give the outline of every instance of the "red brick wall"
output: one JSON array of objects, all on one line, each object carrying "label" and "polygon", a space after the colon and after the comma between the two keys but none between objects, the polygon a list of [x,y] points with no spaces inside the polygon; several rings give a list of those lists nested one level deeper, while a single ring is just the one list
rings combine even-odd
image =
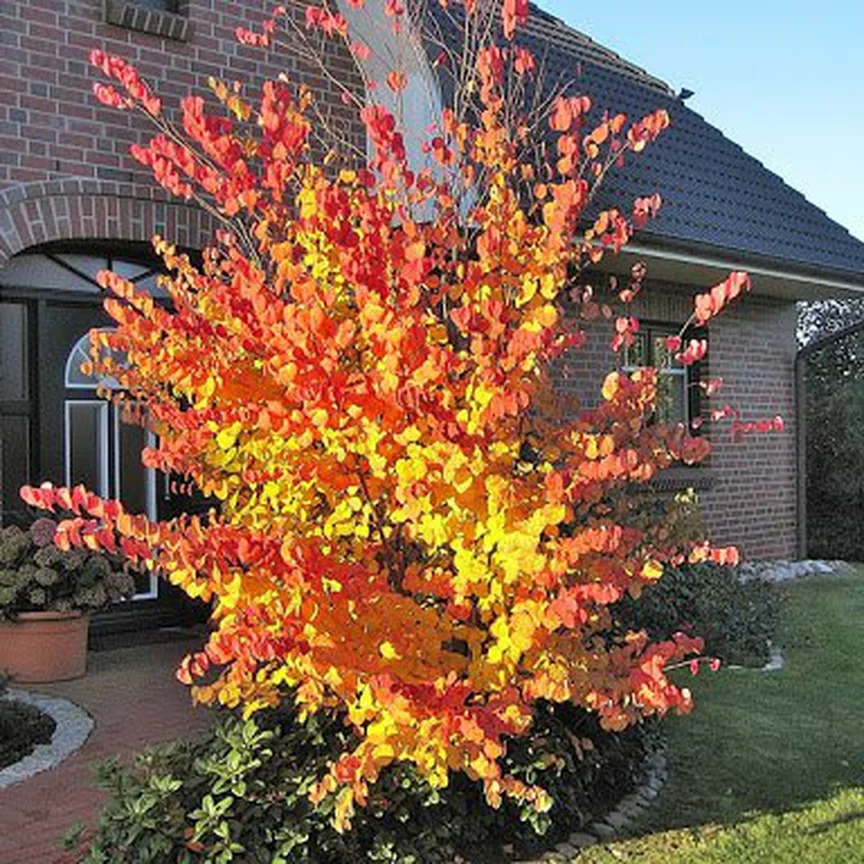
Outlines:
[{"label": "red brick wall", "polygon": [[[794,558],[796,553],[795,411],[794,375],[796,304],[750,295],[713,320],[708,331],[710,350],[703,377],[723,378],[724,386],[709,404],[703,399],[703,415],[728,403],[742,409],[744,421],[782,415],[785,425],[784,432],[750,436],[733,443],[728,424],[702,427],[714,447],[708,461],[689,472],[689,482],[696,482],[707,528],[715,543],[737,545],[746,558]],[[559,388],[587,405],[596,403],[603,378],[616,366],[617,357],[609,348],[611,325],[607,322],[589,326],[587,347],[572,352],[555,372]],[[673,284],[648,283],[634,306],[634,313],[642,320],[673,324],[686,322],[692,308],[692,291]]]},{"label": "red brick wall", "polygon": [[712,322],[709,363],[711,376],[725,379],[719,399],[743,409],[745,420],[782,415],[785,425],[784,432],[750,436],[740,442],[733,442],[728,434],[712,435],[711,471],[716,476],[712,489],[703,496],[704,514],[717,542],[737,544],[745,556],[752,558],[796,558],[796,445],[794,377],[796,304],[759,297],[748,297]]},{"label": "red brick wall", "polygon": [[[90,68],[86,57],[94,46],[119,55],[135,63],[167,103],[172,105],[191,90],[204,91],[208,76],[245,82],[286,73],[293,80],[303,79],[318,95],[320,108],[357,142],[366,141],[362,128],[321,74],[287,52],[269,52],[238,44],[233,34],[238,25],[255,27],[273,4],[268,0],[183,0],[180,5],[188,21],[188,40],[184,41],[156,36],[105,23],[103,0],[5,0],[0,5],[0,261],[28,245],[52,239],[98,237],[146,240],[154,230],[180,230],[178,241],[200,246],[211,227],[197,215],[190,216],[185,205],[168,206],[152,203],[167,200],[127,154],[129,146],[147,135],[147,125],[140,115],[112,110],[97,104],[90,89],[99,74]],[[343,79],[360,84],[351,58],[333,49],[329,58],[330,67]]]}]

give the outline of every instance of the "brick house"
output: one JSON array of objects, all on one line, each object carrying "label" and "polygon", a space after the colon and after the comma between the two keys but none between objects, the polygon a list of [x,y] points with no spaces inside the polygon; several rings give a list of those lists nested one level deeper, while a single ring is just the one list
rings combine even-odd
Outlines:
[{"label": "brick house", "polygon": [[[92,276],[107,265],[140,282],[154,282],[157,268],[147,241],[156,231],[191,249],[205,246],[214,228],[201,210],[168,199],[127,155],[128,146],[148,135],[139,118],[99,106],[90,94],[93,76],[85,58],[94,46],[131,59],[170,104],[192,90],[204,90],[208,77],[259,79],[285,72],[310,84],[332,118],[360,142],[364,132],[321,75],[292,56],[270,55],[235,42],[235,28],[260,24],[270,0],[8,0],[0,9],[0,490],[3,520],[21,516],[17,488],[30,481],[81,482],[152,515],[169,515],[180,506],[164,483],[144,470],[137,458],[144,432],[122,424],[78,369],[90,328],[107,323]],[[731,269],[749,269],[756,294],[711,324],[709,366],[700,373],[725,379],[724,399],[741,407],[747,419],[783,415],[786,431],[737,444],[707,427],[714,449],[708,465],[667,473],[661,488],[696,488],[708,526],[716,542],[734,542],[752,558],[793,557],[796,550],[795,301],[864,291],[864,246],[683,103],[668,85],[537,9],[520,40],[545,60],[547,74],[567,80],[579,69],[578,89],[591,95],[596,105],[636,117],[661,106],[670,112],[674,126],[658,143],[612,178],[604,193],[617,203],[659,190],[665,201],[663,212],[611,266],[624,274],[637,259],[647,263],[650,277],[639,306],[644,332],[632,362],[662,362],[662,336],[688,317],[693,293],[720,280]],[[446,88],[417,53],[407,94],[409,145],[415,149]],[[573,359],[579,373],[562,384],[588,400],[596,394],[600,378],[615,362],[600,338]],[[694,401],[685,375],[669,370],[664,408],[668,417],[685,421],[707,409]],[[134,620],[167,621],[178,603],[154,584],[142,585]],[[337,74],[360,80],[349,56],[334,50],[328,60]],[[339,1],[347,17],[355,15],[346,2]]]}]

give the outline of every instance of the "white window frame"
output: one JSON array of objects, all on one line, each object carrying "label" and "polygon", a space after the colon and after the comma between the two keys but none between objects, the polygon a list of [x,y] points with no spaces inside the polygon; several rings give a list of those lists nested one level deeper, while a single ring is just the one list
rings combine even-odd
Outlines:
[{"label": "white window frame", "polygon": [[[103,399],[83,399],[66,399],[64,405],[64,458],[66,485],[71,487],[71,405],[95,405],[99,407],[99,424],[100,446],[99,459],[101,480],[100,489],[96,490],[102,498],[109,497],[109,488],[112,484],[118,500],[121,494],[119,412],[115,406],[113,412],[113,430],[109,430],[109,402]],[[110,389],[118,388],[116,380],[109,378],[99,378],[90,383],[74,382],[70,379],[74,363],[81,363],[80,357],[82,352],[89,359],[90,330],[78,340],[70,351],[64,369],[64,387],[69,390],[96,390],[99,384]],[[151,521],[155,520],[157,511],[156,500],[156,481],[154,468],[145,468],[146,497],[146,514]],[[148,590],[134,594],[132,601],[152,600],[158,598],[158,578],[155,573],[149,572]],[[114,454],[113,466],[109,466],[109,434],[112,434]],[[147,446],[155,445],[155,436],[148,429],[146,440]]]},{"label": "white window frame", "polygon": [[[691,420],[690,414],[689,381],[688,370],[683,366],[640,366],[632,364],[624,364],[621,368],[623,372],[631,373],[643,368],[653,368],[659,378],[663,376],[677,377],[682,379],[681,387],[683,394],[683,420],[673,422],[681,422],[689,431]],[[666,328],[662,325],[655,325],[648,324],[635,336],[639,339],[640,333],[644,335],[648,346],[648,355],[650,360],[652,338],[664,335]],[[674,335],[675,331],[670,327],[667,335]],[[625,358],[629,347],[624,346]]]},{"label": "white window frame", "polygon": [[[118,389],[119,385],[114,378],[94,377],[92,382],[72,382],[71,377],[73,371],[80,371],[80,362],[77,358],[82,355],[88,360],[91,359],[89,351],[90,343],[90,331],[87,331],[75,344],[68,354],[64,370],[64,385],[66,389],[96,390],[100,384],[109,389]],[[73,362],[78,362],[78,368],[74,367]]]}]

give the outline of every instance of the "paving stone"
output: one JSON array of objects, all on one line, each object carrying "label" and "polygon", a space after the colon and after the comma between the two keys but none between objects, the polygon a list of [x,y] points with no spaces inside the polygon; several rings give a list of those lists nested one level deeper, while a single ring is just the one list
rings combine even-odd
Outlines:
[{"label": "paving stone", "polygon": [[597,844],[598,842],[597,836],[583,832],[575,832],[569,836],[568,843],[578,849],[586,848]]},{"label": "paving stone", "polygon": [[618,831],[630,825],[630,820],[627,815],[619,810],[615,810],[605,817],[605,821],[617,831]]},{"label": "paving stone", "polygon": [[[84,710],[94,720],[94,729],[82,747],[51,770],[30,777],[0,791],[0,860],[5,864],[56,864],[74,859],[60,856],[58,841],[77,820],[93,825],[106,795],[95,786],[94,767],[112,755],[126,757],[148,745],[202,732],[212,722],[213,712],[192,706],[189,690],[175,680],[174,673],[183,655],[201,643],[193,642],[154,644],[89,653],[88,672],[84,678],[55,684],[32,685],[27,691],[40,697],[65,699]],[[69,731],[60,730],[61,737]]]},{"label": "paving stone", "polygon": [[560,843],[556,845],[556,850],[559,854],[563,855],[565,859],[571,859],[578,855],[579,849],[569,843]]},{"label": "paving stone", "polygon": [[589,827],[590,831],[602,840],[608,840],[615,836],[616,832],[614,828],[605,822],[592,822]]}]

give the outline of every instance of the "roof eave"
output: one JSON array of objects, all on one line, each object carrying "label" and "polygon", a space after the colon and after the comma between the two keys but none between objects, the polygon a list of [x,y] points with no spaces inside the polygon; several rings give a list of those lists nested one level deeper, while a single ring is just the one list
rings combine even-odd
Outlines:
[{"label": "roof eave", "polygon": [[752,278],[754,293],[795,301],[864,296],[864,272],[845,271],[828,268],[818,268],[770,258],[752,253],[690,242],[683,244],[654,236],[643,236],[626,246],[619,255],[606,258],[604,269],[627,273],[635,261],[644,261],[648,266],[649,278],[704,287],[712,285],[724,278],[730,270],[746,270]]}]

